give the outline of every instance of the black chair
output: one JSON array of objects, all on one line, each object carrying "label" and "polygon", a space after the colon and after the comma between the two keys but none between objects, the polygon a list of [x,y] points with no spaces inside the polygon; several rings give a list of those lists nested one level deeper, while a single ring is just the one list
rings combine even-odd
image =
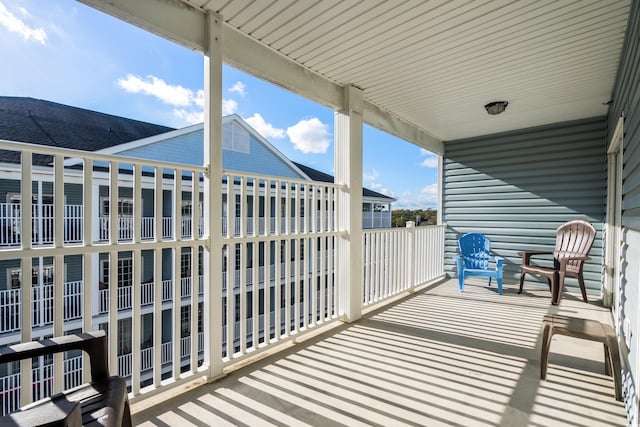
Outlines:
[{"label": "black chair", "polygon": [[126,383],[123,378],[116,376],[109,376],[106,336],[104,330],[85,333],[75,334],[7,346],[0,347],[0,363],[6,363],[45,355],[73,350],[82,350],[88,353],[90,360],[91,382],[31,404],[24,407],[19,411],[0,418],[0,426],[74,426],[78,425],[91,426],[121,426],[128,427],[132,425]]}]

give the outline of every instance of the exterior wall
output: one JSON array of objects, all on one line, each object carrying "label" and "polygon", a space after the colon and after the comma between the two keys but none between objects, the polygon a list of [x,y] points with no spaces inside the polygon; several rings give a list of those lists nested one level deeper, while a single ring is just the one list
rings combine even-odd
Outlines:
[{"label": "exterior wall", "polygon": [[[620,333],[630,338],[628,347],[622,353],[628,352],[628,358],[622,358],[625,363],[625,400],[630,425],[637,425],[639,421],[638,414],[638,380],[640,361],[640,347],[638,339],[640,332],[640,293],[637,286],[640,281],[640,270],[637,263],[640,258],[640,0],[632,0],[625,40],[609,114],[609,129],[608,142],[612,137],[619,117],[624,114],[623,162],[622,246],[621,289]],[[626,341],[623,336],[622,343]]]},{"label": "exterior wall", "polygon": [[[603,117],[556,124],[470,139],[447,142],[443,169],[443,218],[448,227],[445,239],[445,271],[454,276],[456,272],[453,257],[458,251],[457,240],[462,234],[473,231],[484,233],[492,242],[492,252],[505,258],[505,283],[518,283],[521,258],[516,252],[523,250],[553,250],[555,243],[555,229],[568,220],[580,218],[590,221],[597,230],[596,240],[590,254],[591,260],[585,263],[584,275],[589,294],[599,294],[601,289],[603,250],[603,225],[606,207],[606,122]],[[527,275],[525,286],[546,286],[546,279]],[[566,279],[567,288],[577,287],[576,279]]]},{"label": "exterior wall", "polygon": [[[124,156],[173,162],[180,158],[180,163],[196,165],[202,165],[203,159],[203,129],[179,136],[117,153]],[[250,144],[249,153],[238,152],[225,149],[223,157],[223,168],[230,170],[301,179],[303,177],[252,135],[250,135]]]}]

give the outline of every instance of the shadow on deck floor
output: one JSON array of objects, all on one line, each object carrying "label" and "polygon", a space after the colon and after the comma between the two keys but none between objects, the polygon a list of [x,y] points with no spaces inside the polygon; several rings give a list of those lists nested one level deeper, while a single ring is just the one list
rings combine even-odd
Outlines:
[{"label": "shadow on deck floor", "polygon": [[614,400],[613,379],[604,375],[603,350],[602,344],[561,336],[553,336],[547,381],[539,380],[541,318],[548,312],[609,321],[609,312],[596,301],[585,304],[574,295],[565,293],[561,305],[552,308],[548,291],[534,289],[517,296],[515,287],[505,286],[503,297],[483,282],[468,281],[464,293],[458,293],[456,281],[450,280],[428,290],[420,292],[366,316],[355,324],[341,327],[292,347],[288,350],[236,371],[216,382],[202,386],[135,415],[134,424],[145,426],[192,426],[256,425],[325,426],[341,425],[420,426],[456,425],[469,426],[607,426],[626,425],[624,404]]}]

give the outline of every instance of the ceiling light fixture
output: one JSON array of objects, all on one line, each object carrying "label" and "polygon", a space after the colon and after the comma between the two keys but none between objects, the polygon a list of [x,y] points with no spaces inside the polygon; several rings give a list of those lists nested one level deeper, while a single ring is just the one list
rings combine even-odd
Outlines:
[{"label": "ceiling light fixture", "polygon": [[496,101],[486,104],[484,107],[488,113],[488,114],[493,115],[497,115],[505,111],[506,107],[507,107],[508,103],[507,101]]}]

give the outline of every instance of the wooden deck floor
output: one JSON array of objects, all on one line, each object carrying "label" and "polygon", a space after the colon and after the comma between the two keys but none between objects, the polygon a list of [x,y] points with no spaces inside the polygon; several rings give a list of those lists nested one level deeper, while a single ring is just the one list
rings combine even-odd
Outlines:
[{"label": "wooden deck floor", "polygon": [[463,294],[457,291],[457,282],[451,280],[411,296],[369,315],[352,325],[346,325],[294,346],[288,350],[236,371],[214,383],[202,386],[134,415],[134,424],[145,426],[222,426],[226,425],[355,426],[440,426],[609,426],[626,425],[624,404],[614,400],[613,379],[604,375],[603,348],[600,344],[562,336],[553,337],[547,381],[539,380],[540,328],[542,317],[549,312],[608,321],[611,315],[595,301],[586,305],[573,294],[565,294],[560,306],[551,307],[549,291],[535,290],[517,296],[515,287],[506,286],[503,297],[483,282],[469,282]]}]

